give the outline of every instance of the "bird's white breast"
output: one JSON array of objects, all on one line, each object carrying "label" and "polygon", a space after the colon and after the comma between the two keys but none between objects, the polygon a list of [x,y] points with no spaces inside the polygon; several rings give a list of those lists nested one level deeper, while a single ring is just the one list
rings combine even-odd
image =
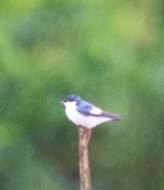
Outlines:
[{"label": "bird's white breast", "polygon": [[[67,102],[63,104],[65,105],[65,111],[66,115],[70,121],[72,121],[75,125],[80,126],[82,126],[88,128],[92,128],[100,124],[111,120],[111,119],[106,117],[92,116],[87,116],[86,114],[86,116],[78,112],[76,108],[76,102]],[[101,111],[98,107],[97,110],[94,111],[100,112]]]}]

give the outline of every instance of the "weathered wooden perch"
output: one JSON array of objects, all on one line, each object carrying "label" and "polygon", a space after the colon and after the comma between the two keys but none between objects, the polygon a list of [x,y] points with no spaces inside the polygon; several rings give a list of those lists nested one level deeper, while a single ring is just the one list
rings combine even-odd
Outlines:
[{"label": "weathered wooden perch", "polygon": [[91,176],[89,160],[89,148],[88,148],[91,136],[92,130],[92,129],[85,128],[81,126],[79,128],[79,161],[80,179],[80,190],[91,190]]}]

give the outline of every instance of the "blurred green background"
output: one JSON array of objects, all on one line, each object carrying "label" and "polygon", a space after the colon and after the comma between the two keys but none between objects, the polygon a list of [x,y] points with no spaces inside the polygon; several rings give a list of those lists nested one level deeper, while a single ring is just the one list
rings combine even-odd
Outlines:
[{"label": "blurred green background", "polygon": [[164,23],[164,5],[162,0],[130,0],[109,0],[30,0],[26,1],[16,0],[1,0],[0,5],[0,190],[68,190],[79,189],[78,162],[78,130],[66,119],[63,106],[59,102],[69,94],[75,93],[105,109],[123,115],[124,119],[120,122],[112,124],[105,124],[95,129],[91,144],[91,161],[94,190],[164,190],[164,105]]}]

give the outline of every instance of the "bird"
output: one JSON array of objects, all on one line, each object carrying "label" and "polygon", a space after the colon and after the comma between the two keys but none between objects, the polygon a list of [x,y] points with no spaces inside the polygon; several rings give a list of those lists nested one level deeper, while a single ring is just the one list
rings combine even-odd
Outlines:
[{"label": "bird", "polygon": [[82,126],[82,127],[90,129],[95,127],[103,123],[108,122],[119,121],[120,119],[120,115],[118,114],[108,112],[104,111],[98,107],[87,101],[82,99],[81,97],[73,94],[68,96],[67,97],[63,102],[65,109],[65,113],[68,119],[77,126]]}]

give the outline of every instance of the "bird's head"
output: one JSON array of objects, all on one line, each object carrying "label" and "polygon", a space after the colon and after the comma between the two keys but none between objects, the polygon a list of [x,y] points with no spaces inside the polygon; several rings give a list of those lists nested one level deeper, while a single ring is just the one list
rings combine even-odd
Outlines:
[{"label": "bird's head", "polygon": [[70,106],[68,105],[73,105],[78,104],[81,100],[81,98],[79,96],[75,95],[69,95],[64,101],[63,103],[65,107]]}]

